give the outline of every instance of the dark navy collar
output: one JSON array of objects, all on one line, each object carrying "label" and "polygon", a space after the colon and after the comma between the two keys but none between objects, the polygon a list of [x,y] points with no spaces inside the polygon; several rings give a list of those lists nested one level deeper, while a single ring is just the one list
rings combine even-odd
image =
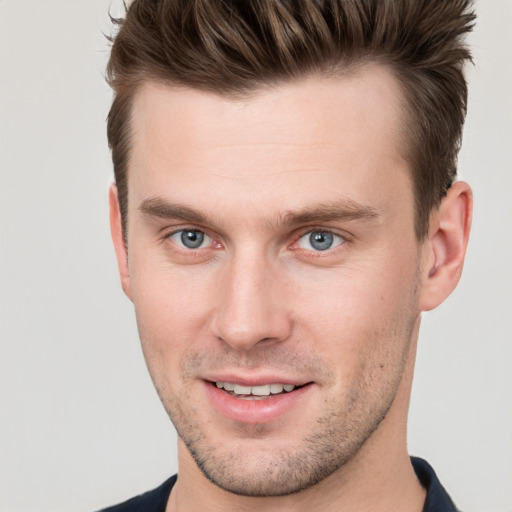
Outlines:
[{"label": "dark navy collar", "polygon": [[425,503],[422,512],[458,512],[458,511],[450,497],[440,482],[433,468],[423,459],[415,457],[411,457],[411,460],[413,467],[420,482],[427,492]]},{"label": "dark navy collar", "polygon": [[177,475],[174,475],[158,487],[141,495],[137,496],[117,505],[103,509],[99,512],[165,512],[167,504],[171,491],[177,480]]}]

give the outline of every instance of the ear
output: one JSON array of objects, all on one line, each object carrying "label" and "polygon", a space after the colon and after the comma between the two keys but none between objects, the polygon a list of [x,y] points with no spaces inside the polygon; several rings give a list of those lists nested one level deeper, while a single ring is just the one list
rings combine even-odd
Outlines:
[{"label": "ear", "polygon": [[109,190],[109,200],[110,220],[111,234],[116,254],[121,281],[123,290],[129,299],[132,300],[130,273],[129,274],[128,258],[127,251],[123,235],[121,216],[119,204],[118,193],[116,185],[112,184]]},{"label": "ear", "polygon": [[422,290],[420,298],[420,306],[422,311],[427,311],[433,309],[442,303],[456,287],[461,276],[471,225],[473,200],[471,188],[464,182],[455,182],[443,199],[439,208],[432,213],[430,221],[428,240],[424,243],[422,273]]}]

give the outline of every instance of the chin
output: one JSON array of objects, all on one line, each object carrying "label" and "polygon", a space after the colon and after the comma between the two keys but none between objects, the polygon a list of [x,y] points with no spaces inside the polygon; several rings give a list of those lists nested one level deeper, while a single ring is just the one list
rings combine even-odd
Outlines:
[{"label": "chin", "polygon": [[221,445],[213,443],[211,439],[199,438],[192,435],[180,436],[185,443],[190,454],[205,477],[216,486],[233,494],[250,497],[276,497],[297,493],[317,484],[345,465],[358,451],[377,425],[369,431],[360,431],[356,439],[338,432],[336,436],[325,436],[325,430],[302,440],[272,441],[261,432],[261,439],[254,438]]},{"label": "chin", "polygon": [[224,458],[222,462],[214,460],[203,460],[196,457],[196,462],[206,478],[221,489],[237,495],[251,497],[260,497],[283,496],[300,492],[316,484],[328,476],[337,469],[337,464],[329,468],[321,464],[311,465],[308,461],[304,461],[303,454],[288,455],[274,451],[273,455],[258,455],[256,459],[250,460],[246,457],[235,456]]}]

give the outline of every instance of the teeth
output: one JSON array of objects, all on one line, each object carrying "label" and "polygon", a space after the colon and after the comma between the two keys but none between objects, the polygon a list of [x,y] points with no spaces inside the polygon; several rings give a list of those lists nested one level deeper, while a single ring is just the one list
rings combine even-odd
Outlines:
[{"label": "teeth", "polygon": [[244,386],[236,384],[234,386],[234,390],[233,390],[235,394],[244,395],[250,395],[251,393],[251,387],[249,386]]},{"label": "teeth", "polygon": [[270,387],[270,392],[273,394],[277,394],[282,392],[284,388],[283,385],[279,384],[271,384]]},{"label": "teeth", "polygon": [[296,386],[289,384],[281,384],[277,383],[255,386],[245,386],[228,382],[222,382],[218,381],[214,383],[218,388],[233,392],[234,394],[239,395],[267,396],[271,394],[278,394],[284,392],[290,392],[294,390]]},{"label": "teeth", "polygon": [[251,394],[253,395],[262,396],[270,395],[271,391],[270,389],[270,385],[264,385],[260,386],[253,386],[251,390]]}]

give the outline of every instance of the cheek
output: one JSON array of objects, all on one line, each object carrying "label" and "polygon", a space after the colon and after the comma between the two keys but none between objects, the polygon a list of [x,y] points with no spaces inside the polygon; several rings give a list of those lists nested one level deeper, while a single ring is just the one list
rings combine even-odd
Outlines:
[{"label": "cheek", "polygon": [[400,364],[412,335],[411,327],[419,313],[415,267],[409,264],[409,268],[390,267],[390,270],[372,271],[367,268],[340,272],[324,282],[310,282],[302,286],[296,297],[296,316],[302,340],[315,340],[315,350],[319,351],[344,380],[350,380],[369,366],[378,367],[382,364]]},{"label": "cheek", "polygon": [[212,305],[211,288],[204,280],[204,276],[200,279],[192,273],[174,272],[168,267],[163,269],[156,265],[143,267],[138,267],[138,272],[132,276],[133,299],[141,342],[148,366],[155,370],[158,365],[164,368],[177,366],[189,349],[199,340],[204,338],[209,311]]},{"label": "cheek", "polygon": [[378,325],[390,318],[399,310],[415,306],[411,301],[411,297],[416,294],[416,268],[409,264],[407,269],[405,266],[384,265],[372,268],[365,266],[346,268],[327,273],[322,279],[314,278],[302,280],[301,285],[294,290],[296,307],[303,311],[297,316],[311,319],[327,327],[331,326],[342,334],[349,327]]}]

